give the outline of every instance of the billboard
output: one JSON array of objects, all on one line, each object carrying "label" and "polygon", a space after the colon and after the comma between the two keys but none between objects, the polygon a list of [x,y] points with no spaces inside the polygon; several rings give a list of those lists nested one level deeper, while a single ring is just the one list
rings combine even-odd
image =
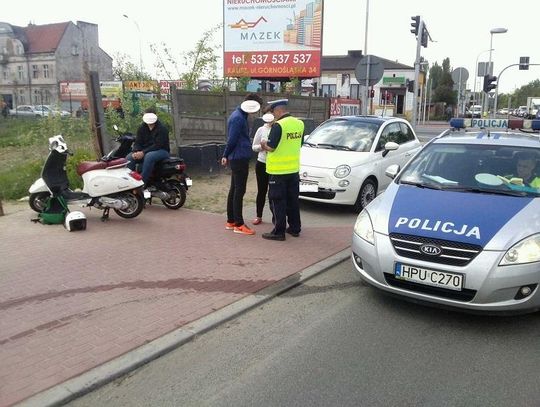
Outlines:
[{"label": "billboard", "polygon": [[84,81],[71,81],[69,82],[60,82],[59,85],[60,96],[60,100],[65,101],[80,101],[87,98],[86,90],[86,86]]},{"label": "billboard", "polygon": [[[65,101],[81,101],[87,99],[86,86],[85,81],[66,81],[64,82],[59,82],[60,94],[60,100]],[[103,98],[120,98],[122,93],[122,81],[100,81],[100,91]]]},{"label": "billboard", "polygon": [[323,0],[224,0],[224,21],[223,25],[224,35],[224,77],[270,78],[289,77],[308,78],[319,77],[322,43]]}]

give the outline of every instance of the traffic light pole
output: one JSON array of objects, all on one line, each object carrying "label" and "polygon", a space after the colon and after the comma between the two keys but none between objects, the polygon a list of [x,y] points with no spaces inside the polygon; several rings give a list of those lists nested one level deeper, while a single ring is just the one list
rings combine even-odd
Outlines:
[{"label": "traffic light pole", "polygon": [[[494,113],[495,115],[497,111],[498,91],[499,85],[495,88],[494,107]],[[500,83],[500,79],[503,72],[507,69],[514,66],[519,66],[522,64],[518,63],[517,64],[513,64],[509,65],[502,70],[497,77],[498,79],[498,84]],[[528,66],[536,66],[540,65],[540,64],[528,64]]]},{"label": "traffic light pole", "polygon": [[424,23],[422,19],[420,19],[418,33],[419,31],[419,35],[417,35],[417,46],[415,64],[415,75],[413,91],[413,98],[412,121],[411,125],[415,128],[417,124],[418,104],[418,94],[419,78],[421,57],[422,37],[421,33],[423,33],[424,27]]}]

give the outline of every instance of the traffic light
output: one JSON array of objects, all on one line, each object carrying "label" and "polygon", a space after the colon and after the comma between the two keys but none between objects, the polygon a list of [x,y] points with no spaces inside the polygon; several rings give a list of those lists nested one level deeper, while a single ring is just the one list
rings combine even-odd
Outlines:
[{"label": "traffic light", "polygon": [[520,57],[519,64],[519,70],[529,70],[529,57]]},{"label": "traffic light", "polygon": [[374,89],[371,89],[369,95],[370,98],[374,98]]},{"label": "traffic light", "polygon": [[493,83],[497,81],[497,77],[495,76],[489,75],[485,75],[484,78],[483,87],[483,91],[487,93],[489,93],[489,92],[497,87],[497,83]]},{"label": "traffic light", "polygon": [[407,88],[408,92],[414,92],[414,80],[407,80]]},{"label": "traffic light", "polygon": [[425,25],[424,25],[422,30],[421,37],[421,44],[423,47],[427,47],[428,43],[428,39],[429,35],[428,30],[427,30]]},{"label": "traffic light", "polygon": [[413,20],[411,23],[411,28],[410,32],[414,34],[415,36],[418,35],[420,23],[420,16],[419,15],[411,17],[411,20]]}]

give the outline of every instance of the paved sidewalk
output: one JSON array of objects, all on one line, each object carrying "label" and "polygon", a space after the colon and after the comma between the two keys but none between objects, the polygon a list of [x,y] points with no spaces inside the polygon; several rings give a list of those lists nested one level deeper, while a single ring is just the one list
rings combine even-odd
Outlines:
[{"label": "paved sidewalk", "polygon": [[258,292],[347,249],[350,245],[353,222],[330,222],[313,225],[303,213],[304,226],[300,238],[289,237],[283,242],[269,242],[259,236],[272,228],[268,221],[256,227],[257,236],[238,235],[224,229],[224,216],[185,209],[172,211],[159,206],[148,207],[137,219],[125,220],[112,213],[109,221],[103,224],[99,219],[102,212],[85,208],[88,219],[87,231],[68,233],[62,226],[34,224],[28,220],[35,216],[29,209],[0,217],[0,407],[17,403],[124,355],[167,334],[174,335],[180,329],[227,306]]}]

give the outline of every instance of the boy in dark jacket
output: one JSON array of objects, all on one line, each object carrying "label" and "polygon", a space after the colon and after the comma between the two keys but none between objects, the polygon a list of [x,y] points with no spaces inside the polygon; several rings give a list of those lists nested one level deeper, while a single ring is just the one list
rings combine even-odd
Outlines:
[{"label": "boy in dark jacket", "polygon": [[249,171],[249,161],[252,155],[252,148],[249,136],[248,115],[258,112],[262,103],[262,99],[259,95],[251,93],[245,97],[244,102],[233,111],[228,120],[227,125],[227,132],[228,136],[227,143],[221,162],[223,166],[229,164],[231,171],[231,183],[228,195],[227,204],[227,219],[225,227],[228,230],[232,230],[236,233],[251,235],[256,233],[246,225],[245,226],[242,212],[243,206],[243,197],[245,193]]}]

